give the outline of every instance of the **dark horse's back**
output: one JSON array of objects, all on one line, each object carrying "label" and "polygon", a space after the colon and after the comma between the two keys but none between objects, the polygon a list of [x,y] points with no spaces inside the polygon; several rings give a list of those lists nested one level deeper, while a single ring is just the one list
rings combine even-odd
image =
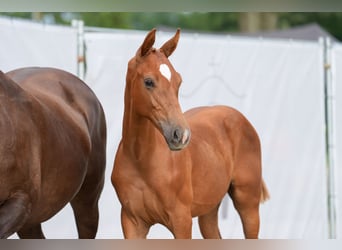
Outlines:
[{"label": "dark horse's back", "polygon": [[8,72],[7,76],[20,86],[21,90],[19,96],[17,116],[27,123],[23,128],[15,128],[23,138],[27,137],[24,148],[31,148],[27,150],[23,150],[22,157],[27,157],[22,162],[26,161],[25,165],[18,162],[16,168],[23,172],[23,181],[26,177],[26,184],[21,188],[27,191],[30,202],[29,213],[24,216],[25,223],[17,230],[19,236],[23,238],[38,238],[43,237],[40,223],[52,217],[59,212],[69,201],[74,211],[78,232],[80,238],[94,238],[97,232],[98,220],[98,201],[103,188],[106,158],[106,122],[102,107],[96,96],[86,84],[74,75],[61,70],[49,68],[25,68]]}]

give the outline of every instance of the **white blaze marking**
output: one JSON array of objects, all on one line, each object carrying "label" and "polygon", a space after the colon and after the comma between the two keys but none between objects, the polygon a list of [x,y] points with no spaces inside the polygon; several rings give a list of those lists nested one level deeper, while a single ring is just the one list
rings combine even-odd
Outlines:
[{"label": "white blaze marking", "polygon": [[161,64],[159,68],[160,73],[169,81],[171,80],[171,72],[169,68],[166,64]]}]

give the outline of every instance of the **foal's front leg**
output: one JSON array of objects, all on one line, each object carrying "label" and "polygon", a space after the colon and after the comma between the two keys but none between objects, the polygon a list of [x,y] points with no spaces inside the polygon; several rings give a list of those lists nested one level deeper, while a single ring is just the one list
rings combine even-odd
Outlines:
[{"label": "foal's front leg", "polygon": [[173,233],[175,239],[191,239],[192,237],[192,218],[190,209],[186,208],[182,208],[184,209],[178,209],[173,215],[172,213],[171,222],[171,226],[169,226],[170,231]]},{"label": "foal's front leg", "polygon": [[125,239],[146,239],[150,226],[145,223],[144,221],[139,218],[134,217],[129,214],[125,209],[121,209],[121,221],[123,232]]},{"label": "foal's front leg", "polygon": [[171,230],[173,234],[175,239],[191,239],[192,237],[192,219],[190,215],[190,218],[185,218],[177,220],[177,224],[175,224],[173,230]]}]

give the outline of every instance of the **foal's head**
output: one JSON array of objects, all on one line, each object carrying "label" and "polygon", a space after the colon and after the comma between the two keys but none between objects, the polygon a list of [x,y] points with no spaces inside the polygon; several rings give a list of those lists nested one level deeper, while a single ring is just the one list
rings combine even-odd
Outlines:
[{"label": "foal's head", "polygon": [[152,48],[155,40],[156,29],[152,29],[147,35],[143,43],[133,58],[129,61],[126,81],[127,86],[125,100],[130,103],[131,109],[137,115],[149,119],[154,125],[163,135],[168,145],[171,150],[180,150],[188,144],[190,137],[190,130],[181,110],[178,100],[178,92],[182,79],[179,73],[175,71],[168,58],[176,48],[178,41],[180,32],[178,29],[176,34],[159,49]]}]

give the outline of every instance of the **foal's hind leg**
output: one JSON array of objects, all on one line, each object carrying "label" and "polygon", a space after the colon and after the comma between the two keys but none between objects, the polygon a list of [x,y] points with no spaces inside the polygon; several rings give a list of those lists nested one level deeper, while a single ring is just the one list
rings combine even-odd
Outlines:
[{"label": "foal's hind leg", "polygon": [[42,231],[41,224],[39,224],[29,227],[25,227],[21,229],[17,232],[18,236],[22,239],[45,239],[45,237]]},{"label": "foal's hind leg", "polygon": [[218,210],[219,206],[218,206],[215,208],[207,214],[203,215],[198,217],[198,221],[201,233],[204,239],[221,239],[221,235],[218,226]]},{"label": "foal's hind leg", "polygon": [[232,185],[229,190],[229,193],[233,201],[234,205],[240,216],[243,225],[243,229],[245,238],[250,239],[254,239],[258,238],[259,230],[259,212],[260,194],[260,190],[254,186],[248,185],[243,185],[239,186],[235,185]]}]

